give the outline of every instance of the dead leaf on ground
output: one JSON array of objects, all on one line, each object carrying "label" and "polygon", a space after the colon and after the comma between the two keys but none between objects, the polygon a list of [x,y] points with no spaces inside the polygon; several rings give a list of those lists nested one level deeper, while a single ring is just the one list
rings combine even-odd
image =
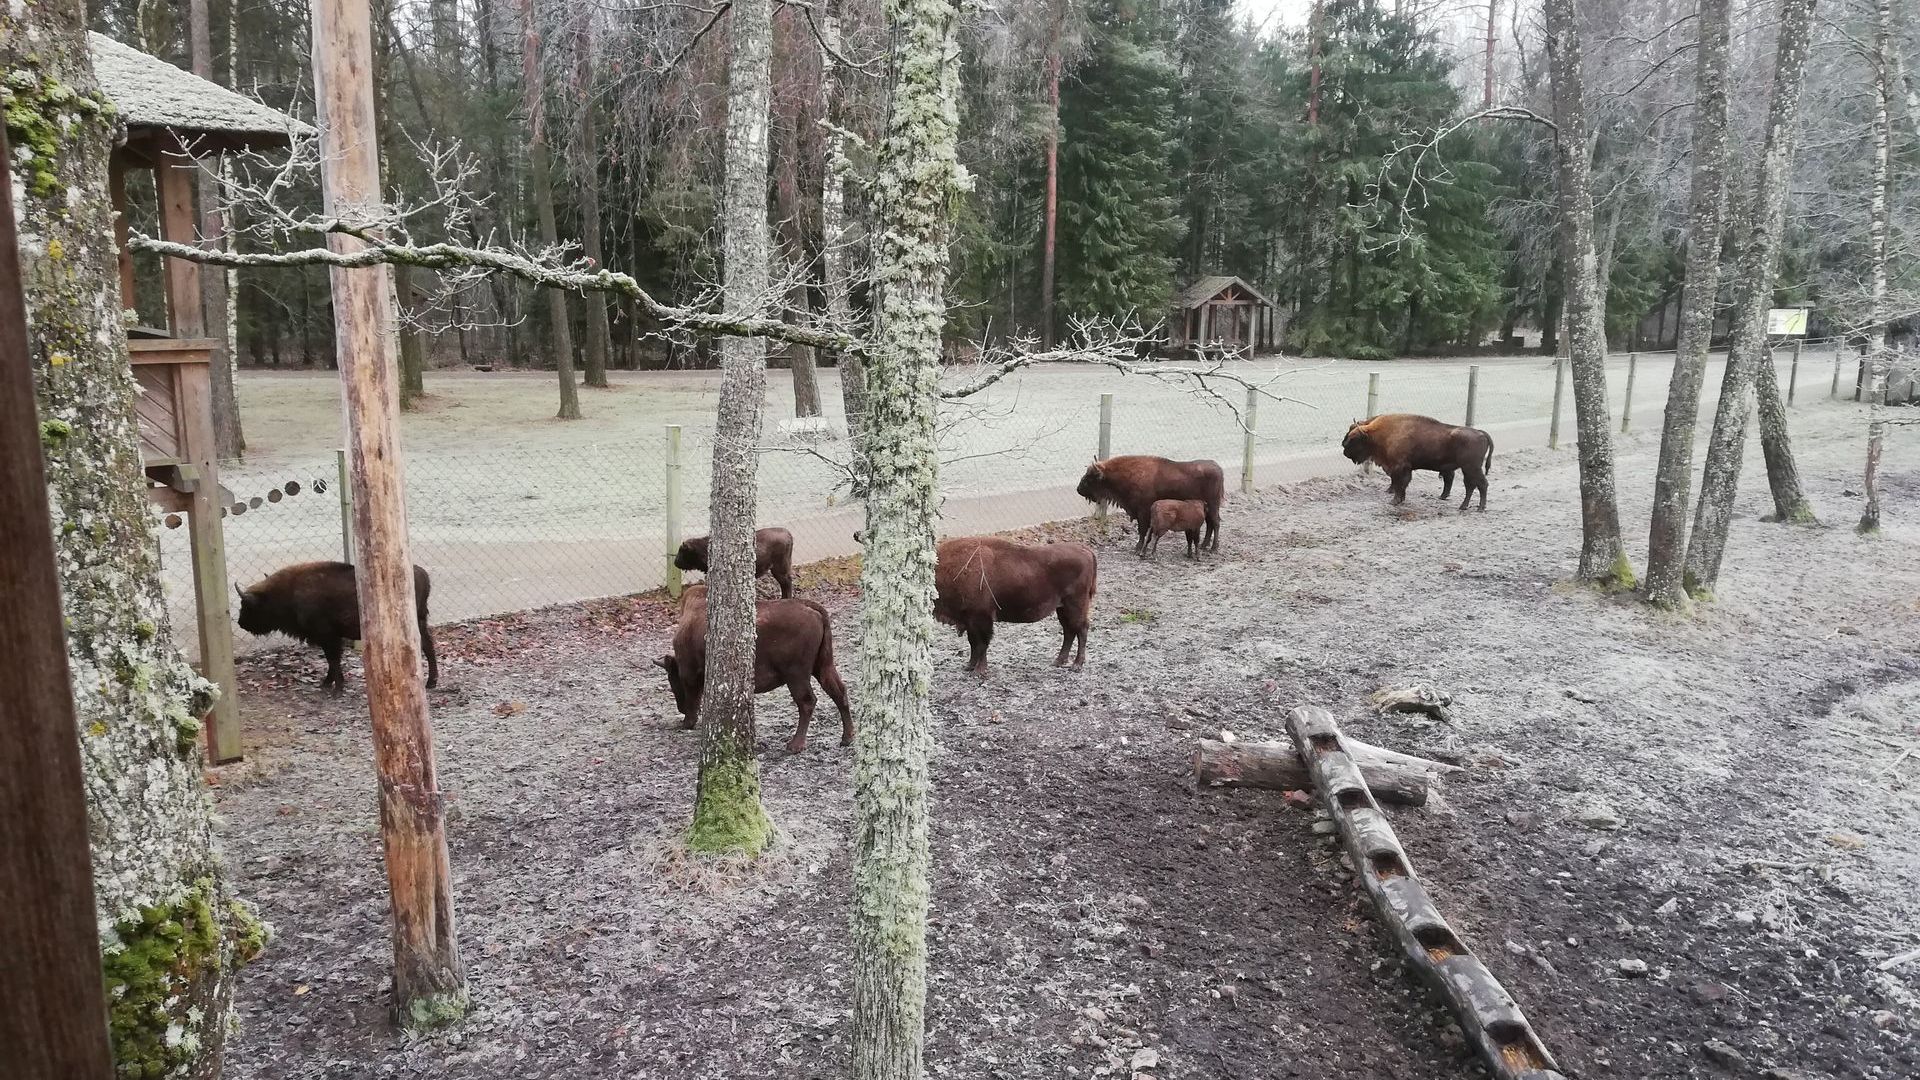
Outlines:
[{"label": "dead leaf on ground", "polygon": [[498,703],[492,710],[494,716],[503,718],[525,712],[528,706],[525,701],[516,699]]}]

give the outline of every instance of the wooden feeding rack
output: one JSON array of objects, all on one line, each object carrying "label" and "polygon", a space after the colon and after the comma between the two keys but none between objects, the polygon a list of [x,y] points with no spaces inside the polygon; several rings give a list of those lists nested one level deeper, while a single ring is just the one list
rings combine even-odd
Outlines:
[{"label": "wooden feeding rack", "polygon": [[1195,346],[1205,351],[1230,350],[1246,358],[1274,348],[1277,332],[1275,306],[1269,299],[1237,276],[1215,275],[1199,279],[1177,296],[1170,324],[1169,345],[1178,351]]},{"label": "wooden feeding rack", "polygon": [[[149,499],[170,514],[184,515],[188,527],[195,589],[201,675],[219,686],[220,695],[205,720],[209,759],[221,764],[242,756],[235,695],[232,624],[221,518],[227,501],[219,484],[209,365],[225,361],[223,341],[208,338],[201,293],[201,266],[185,260],[166,258],[164,268],[166,327],[131,329],[127,345],[138,392],[136,404]],[[125,309],[136,308],[136,275],[127,243],[126,178],[131,171],[152,170],[162,238],[185,244],[218,244],[219,236],[202,236],[194,189],[201,163],[231,150],[279,148],[313,132],[306,124],[98,33],[89,35],[90,55],[103,91],[127,126],[127,137],[110,158],[110,183],[116,217],[121,295]]]}]

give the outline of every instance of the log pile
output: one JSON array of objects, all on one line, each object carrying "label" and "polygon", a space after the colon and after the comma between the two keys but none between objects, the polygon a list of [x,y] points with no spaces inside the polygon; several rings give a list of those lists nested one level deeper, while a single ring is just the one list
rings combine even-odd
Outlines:
[{"label": "log pile", "polygon": [[[1204,739],[1197,742],[1192,759],[1195,775],[1203,785],[1247,787],[1270,790],[1304,790],[1312,788],[1312,776],[1293,745],[1286,742],[1245,742]],[[1346,739],[1346,745],[1370,788],[1381,801],[1416,807],[1426,805],[1433,778],[1462,771],[1459,767]]]}]

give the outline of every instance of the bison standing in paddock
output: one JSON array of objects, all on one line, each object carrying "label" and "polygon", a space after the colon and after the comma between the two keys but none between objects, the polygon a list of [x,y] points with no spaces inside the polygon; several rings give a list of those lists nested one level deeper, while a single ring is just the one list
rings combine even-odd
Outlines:
[{"label": "bison standing in paddock", "polygon": [[[843,726],[841,746],[851,745],[854,731],[846,687],[834,663],[831,620],[825,608],[808,599],[757,600],[754,660],[754,693],[763,694],[785,685],[800,712],[795,733],[787,743],[789,753],[803,752],[816,701],[811,682],[816,679],[839,710]],[[707,586],[690,586],[683,595],[680,619],[670,651],[653,661],[665,671],[686,729],[694,727],[704,692],[708,628]]]},{"label": "bison standing in paddock", "polygon": [[[324,650],[329,669],[322,685],[338,693],[345,687],[341,660],[344,640],[361,640],[360,616],[354,565],[345,562],[321,561],[286,566],[249,588],[236,587],[241,604],[236,620],[243,630],[260,637],[276,631]],[[428,625],[429,573],[417,565],[413,567],[417,624],[428,671],[426,687],[437,687],[437,659],[434,641]]]},{"label": "bison standing in paddock", "polygon": [[1187,540],[1187,556],[1194,559],[1199,549],[1202,528],[1205,522],[1205,504],[1196,500],[1178,500],[1166,499],[1157,501],[1151,507],[1149,535],[1140,541],[1136,552],[1143,558],[1155,553],[1162,538],[1167,532],[1176,530],[1183,531]]},{"label": "bison standing in paddock", "polygon": [[[771,575],[779,586],[783,598],[792,598],[792,566],[793,536],[786,528],[771,527],[756,530],[754,536],[755,578]],[[683,571],[707,572],[710,537],[703,536],[686,540],[680,545],[673,564]]]},{"label": "bison standing in paddock", "polygon": [[1119,505],[1136,525],[1140,541],[1147,539],[1153,503],[1163,500],[1197,500],[1204,505],[1205,534],[1200,549],[1218,552],[1219,512],[1225,498],[1224,474],[1218,463],[1211,460],[1176,461],[1147,455],[1122,455],[1091,463],[1076,489],[1080,496],[1101,505]]},{"label": "bison standing in paddock", "polygon": [[997,622],[1032,623],[1057,614],[1064,638],[1054,666],[1064,666],[1077,641],[1078,651],[1072,663],[1076,671],[1083,666],[1097,577],[1097,559],[1091,546],[1075,542],[1029,545],[995,537],[954,538],[938,543],[935,576],[936,597],[933,610],[936,620],[957,627],[967,635],[970,647],[969,671],[985,672],[987,651]]},{"label": "bison standing in paddock", "polygon": [[1352,423],[1342,443],[1342,454],[1355,463],[1373,462],[1389,475],[1394,506],[1403,503],[1410,478],[1414,470],[1438,471],[1443,479],[1442,499],[1449,496],[1454,470],[1462,471],[1465,493],[1460,509],[1467,510],[1477,489],[1480,509],[1484,511],[1494,443],[1488,433],[1480,429],[1451,425],[1428,417],[1411,414],[1388,414]]}]

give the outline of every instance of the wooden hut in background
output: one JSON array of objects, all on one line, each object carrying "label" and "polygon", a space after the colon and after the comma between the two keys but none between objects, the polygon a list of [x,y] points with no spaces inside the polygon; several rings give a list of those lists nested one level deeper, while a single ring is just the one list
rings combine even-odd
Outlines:
[{"label": "wooden hut in background", "polygon": [[1183,352],[1190,346],[1197,346],[1208,352],[1231,351],[1243,357],[1274,350],[1277,331],[1274,303],[1236,276],[1216,275],[1201,278],[1178,294],[1170,323],[1169,344],[1176,352]]}]

